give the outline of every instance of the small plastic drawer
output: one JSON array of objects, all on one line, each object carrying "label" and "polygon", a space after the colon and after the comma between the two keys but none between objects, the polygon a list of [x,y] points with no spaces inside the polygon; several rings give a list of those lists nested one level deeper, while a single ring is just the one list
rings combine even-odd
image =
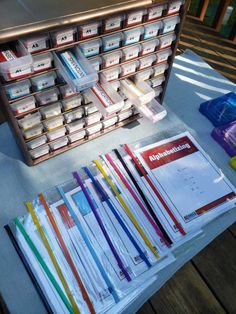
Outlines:
[{"label": "small plastic drawer", "polygon": [[158,36],[159,32],[163,27],[163,25],[162,21],[158,21],[158,22],[151,23],[147,25],[144,26],[144,34],[143,36],[144,40],[145,40]]},{"label": "small plastic drawer", "polygon": [[36,108],[35,100],[34,96],[29,96],[31,97],[28,97],[19,101],[15,102],[14,103],[10,105],[11,109],[14,113],[16,115],[22,114],[31,110],[35,108]]},{"label": "small plastic drawer", "polygon": [[66,125],[66,130],[67,128],[68,133],[72,133],[82,129],[84,128],[84,123],[85,125],[84,119],[80,119],[82,120],[75,121],[70,123]]},{"label": "small plastic drawer", "polygon": [[54,89],[47,90],[35,95],[38,105],[42,106],[50,103],[55,102],[58,100],[59,94],[59,90],[56,88],[52,88]]},{"label": "small plastic drawer", "polygon": [[170,55],[172,55],[172,50],[170,49],[166,49],[168,50],[161,51],[157,53],[156,54],[156,59],[157,57],[156,62],[157,64],[165,61],[169,58]]},{"label": "small plastic drawer", "polygon": [[158,97],[159,97],[163,90],[164,89],[160,86],[158,86],[154,88],[155,92],[155,96]]},{"label": "small plastic drawer", "polygon": [[139,65],[139,61],[131,61],[133,62],[129,62],[121,65],[121,77],[135,73]]},{"label": "small plastic drawer", "polygon": [[74,133],[75,134],[70,134],[67,136],[69,140],[70,144],[71,143],[84,139],[85,135],[86,137],[86,132],[87,131],[83,130],[82,131]]},{"label": "small plastic drawer", "polygon": [[101,118],[102,118],[102,114],[99,112],[97,112],[93,114],[86,117],[85,120],[86,125],[88,126],[95,123],[100,122]]},{"label": "small plastic drawer", "polygon": [[26,115],[24,118],[18,120],[18,123],[20,127],[24,130],[30,129],[31,128],[39,124],[40,123],[42,118],[40,112],[36,112],[36,113]]},{"label": "small plastic drawer", "polygon": [[144,116],[154,123],[155,123],[163,119],[167,114],[167,112],[163,106],[159,104],[159,102],[155,99],[152,100],[152,101],[144,105],[136,106],[136,109]]},{"label": "small plastic drawer", "polygon": [[121,42],[123,38],[123,34],[121,33],[117,33],[108,36],[102,37],[102,43],[103,52],[107,52],[117,48],[121,47]]},{"label": "small plastic drawer", "polygon": [[61,137],[65,136],[66,132],[66,128],[65,127],[61,127],[57,129],[49,132],[47,133],[47,137],[49,141],[52,141]]},{"label": "small plastic drawer", "polygon": [[139,81],[144,81],[148,79],[152,76],[154,71],[152,70],[154,69],[150,68],[138,73],[134,76],[134,80],[136,84]]},{"label": "small plastic drawer", "polygon": [[16,46],[12,49],[7,47],[0,50],[0,73],[3,78],[5,81],[9,81],[25,77],[29,75],[33,72],[33,61],[32,57],[21,42],[17,42]]},{"label": "small plastic drawer", "polygon": [[67,123],[69,123],[82,118],[84,115],[84,108],[82,107],[77,109],[76,109],[70,112],[65,114],[65,119]]},{"label": "small plastic drawer", "polygon": [[120,88],[120,82],[119,81],[115,81],[110,83],[115,90],[118,91]]},{"label": "small plastic drawer", "polygon": [[64,138],[59,140],[57,140],[49,144],[50,147],[52,151],[54,151],[67,145],[69,141],[67,137]]},{"label": "small plastic drawer", "polygon": [[61,96],[63,97],[61,98],[66,98],[70,96],[75,95],[77,92],[72,88],[68,85],[64,85],[64,86],[59,87]]},{"label": "small plastic drawer", "polygon": [[132,102],[128,99],[127,98],[124,102],[124,105],[121,111],[124,111],[131,108],[133,106]]},{"label": "small plastic drawer", "polygon": [[86,131],[87,135],[89,136],[96,133],[101,131],[102,127],[102,123],[99,123],[97,124],[87,128]]},{"label": "small plastic drawer", "polygon": [[121,68],[120,67],[116,67],[111,69],[106,70],[101,73],[100,74],[100,78],[102,83],[110,82],[111,81],[115,80],[119,78],[121,72]]},{"label": "small plastic drawer", "polygon": [[85,39],[98,36],[99,34],[100,22],[89,23],[91,24],[82,25],[78,26],[79,39]]},{"label": "small plastic drawer", "polygon": [[83,99],[83,104],[86,105],[90,103],[90,102],[87,97],[87,91],[84,91],[82,95]]},{"label": "small plastic drawer", "polygon": [[167,8],[167,13],[165,14],[169,15],[174,14],[179,12],[181,5],[185,2],[182,0],[183,1],[179,0],[181,1],[173,1],[169,4]]},{"label": "small plastic drawer", "polygon": [[112,117],[112,118],[102,121],[103,127],[104,128],[108,128],[115,125],[118,121],[118,117],[116,116]]},{"label": "small plastic drawer", "polygon": [[106,33],[113,31],[114,31],[118,30],[122,28],[122,22],[124,18],[124,16],[122,15],[118,15],[113,17],[108,18],[103,21],[103,32]]},{"label": "small plastic drawer", "polygon": [[100,52],[100,48],[102,44],[102,43],[101,39],[95,39],[84,43],[80,43],[79,45],[79,49],[80,48],[85,57],[90,57],[98,55]]},{"label": "small plastic drawer", "polygon": [[64,119],[64,117],[63,116],[59,116],[57,117],[51,118],[47,120],[44,121],[44,125],[47,130],[49,131],[59,127],[63,125]]},{"label": "small plastic drawer", "polygon": [[62,101],[62,105],[64,110],[65,111],[81,106],[82,100],[82,99],[81,95],[78,95],[71,97]]},{"label": "small plastic drawer", "polygon": [[122,56],[122,52],[121,51],[117,51],[112,53],[107,54],[102,57],[103,61],[103,68],[108,68],[112,66],[117,65],[119,64]]},{"label": "small plastic drawer", "polygon": [[149,55],[151,56],[144,57],[139,60],[139,70],[146,69],[144,68],[151,67],[156,60],[156,56],[154,55]]},{"label": "small plastic drawer", "polygon": [[44,128],[42,123],[39,124],[31,128],[24,131],[23,130],[23,134],[26,140],[40,135],[43,133]]},{"label": "small plastic drawer", "polygon": [[29,53],[33,54],[33,53],[46,50],[50,48],[49,41],[49,34],[39,34],[41,35],[37,35],[26,38],[21,39],[22,42]]},{"label": "small plastic drawer", "polygon": [[141,24],[143,22],[143,18],[146,13],[146,10],[137,10],[139,11],[134,11],[126,14],[125,23],[124,21],[125,27],[135,26],[133,25]]},{"label": "small plastic drawer", "polygon": [[99,110],[105,117],[120,110],[123,106],[124,104],[123,100],[115,90],[112,86],[111,84],[107,83],[103,84],[97,83],[93,88],[88,91],[87,96],[91,101],[94,105],[96,105]]},{"label": "small plastic drawer", "polygon": [[58,115],[61,113],[61,104],[62,103],[58,102],[56,103],[55,103],[51,105],[46,106],[41,108],[40,110],[43,117],[43,118],[47,119]]},{"label": "small plastic drawer", "polygon": [[155,40],[152,40],[145,42],[141,44],[141,54],[142,56],[145,55],[155,52],[156,49],[159,45],[159,40],[157,39],[153,39]]},{"label": "small plastic drawer", "polygon": [[180,21],[180,17],[179,16],[175,16],[173,17],[167,18],[163,20],[163,25],[162,34],[167,34],[165,33],[171,32],[175,30],[176,26]]},{"label": "small plastic drawer", "polygon": [[27,145],[28,149],[34,149],[38,147],[47,143],[47,138],[44,134],[43,136],[41,136],[31,141],[27,142]]},{"label": "small plastic drawer", "polygon": [[53,32],[51,32],[51,36],[53,44],[54,47],[58,47],[75,42],[76,40],[76,33],[77,29],[72,27],[73,28],[69,28],[60,30]]},{"label": "small plastic drawer", "polygon": [[154,88],[161,85],[165,80],[165,76],[161,76],[159,77],[153,78],[148,82],[150,82],[150,86],[153,88]]},{"label": "small plastic drawer", "polygon": [[89,62],[83,55],[77,45],[69,50],[64,50],[54,54],[54,58],[55,64],[64,79],[72,89],[78,91],[78,92],[91,87],[98,81],[98,75]]},{"label": "small plastic drawer", "polygon": [[90,59],[90,63],[96,72],[100,71],[102,63],[102,58],[100,57],[96,57],[98,58],[95,58],[91,60]]},{"label": "small plastic drawer", "polygon": [[147,11],[147,21],[149,21],[162,17],[163,13],[163,12],[167,7],[167,6],[165,3],[164,5],[160,5],[148,8]]},{"label": "small plastic drawer", "polygon": [[174,34],[168,34],[170,35],[166,35],[160,38],[159,41],[160,39],[160,44],[159,48],[162,49],[166,48],[171,46],[173,41],[175,41],[176,37],[176,35]]},{"label": "small plastic drawer", "polygon": [[98,111],[97,105],[96,107],[93,103],[89,104],[84,107],[85,113],[86,117],[87,116],[94,113]]},{"label": "small plastic drawer", "polygon": [[52,66],[53,56],[51,52],[47,52],[45,53],[33,56],[33,69],[35,73],[47,70],[51,68],[52,68]]},{"label": "small plastic drawer", "polygon": [[167,68],[168,70],[168,65],[167,63],[164,63],[157,65],[153,67],[154,72],[153,75],[154,77],[162,74],[166,71]]},{"label": "small plastic drawer", "polygon": [[133,111],[131,108],[130,110],[119,113],[118,118],[118,122],[119,122],[123,121],[127,119],[133,115]]},{"label": "small plastic drawer", "polygon": [[9,99],[11,100],[28,95],[29,93],[30,95],[30,90],[31,84],[29,79],[23,81],[9,84],[4,86],[5,91],[8,98]]},{"label": "small plastic drawer", "polygon": [[141,46],[139,44],[137,45],[125,48],[122,50],[123,54],[123,60],[126,61],[134,59],[139,57],[139,54],[141,50]]},{"label": "small plastic drawer", "polygon": [[140,41],[141,36],[144,32],[144,28],[142,26],[140,27],[134,28],[130,30],[125,31],[123,32],[124,36],[123,43],[124,46],[136,43]]},{"label": "small plastic drawer", "polygon": [[55,86],[56,84],[55,79],[56,81],[57,76],[55,72],[51,72],[49,73],[44,74],[34,77],[32,77],[31,80],[33,88],[36,91],[40,91],[47,88]]},{"label": "small plastic drawer", "polygon": [[36,159],[49,153],[49,147],[48,145],[44,145],[46,146],[36,148],[30,151],[30,156],[31,154],[32,159]]},{"label": "small plastic drawer", "polygon": [[136,106],[144,105],[151,101],[155,96],[155,92],[154,91],[147,83],[143,81],[139,81],[135,84],[131,81],[127,79],[123,79],[125,80],[121,80],[121,89],[130,101]]}]

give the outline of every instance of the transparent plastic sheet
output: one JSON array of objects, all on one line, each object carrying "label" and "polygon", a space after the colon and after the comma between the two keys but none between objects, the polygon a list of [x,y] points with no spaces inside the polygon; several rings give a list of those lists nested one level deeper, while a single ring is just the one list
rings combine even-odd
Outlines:
[{"label": "transparent plastic sheet", "polygon": [[[157,142],[155,136],[133,144],[129,146],[142,164],[152,181],[159,191],[172,212],[183,227],[186,232],[191,234],[202,228],[206,224],[224,212],[228,211],[235,206],[235,198],[236,200],[235,188],[217,167],[210,158],[190,134],[188,131],[164,140]],[[167,163],[169,167],[155,167],[151,170],[149,166],[156,158],[164,158],[163,165]],[[147,163],[147,158],[142,157],[147,155],[150,161],[149,165]],[[177,176],[178,180],[178,184],[172,181]],[[192,151],[185,154],[186,149]],[[162,146],[160,152],[157,146]],[[186,195],[183,202],[183,195]],[[158,155],[161,151],[162,155]],[[174,159],[171,158],[172,153]],[[191,197],[187,197],[191,193]],[[189,209],[193,207],[193,211]],[[163,148],[165,153],[163,154]]]}]

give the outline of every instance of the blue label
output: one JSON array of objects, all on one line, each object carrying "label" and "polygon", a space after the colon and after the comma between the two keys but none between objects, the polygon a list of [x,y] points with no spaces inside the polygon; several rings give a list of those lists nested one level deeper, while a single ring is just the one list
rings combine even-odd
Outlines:
[{"label": "blue label", "polygon": [[77,207],[82,215],[84,216],[90,213],[91,211],[90,205],[89,204],[83,192],[81,191],[78,192],[72,195],[72,197]]}]

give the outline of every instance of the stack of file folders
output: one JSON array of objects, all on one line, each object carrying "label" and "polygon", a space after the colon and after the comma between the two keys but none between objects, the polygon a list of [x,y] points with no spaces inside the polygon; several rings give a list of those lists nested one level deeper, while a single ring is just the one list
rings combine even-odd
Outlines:
[{"label": "stack of file folders", "polygon": [[235,207],[236,195],[235,187],[227,180],[191,135],[186,132],[161,141],[154,137],[129,145],[125,145],[101,156],[91,164],[73,173],[72,180],[59,185],[43,193],[39,193],[38,198],[25,204],[28,212],[25,216],[16,218],[5,228],[37,288],[49,313],[117,313],[117,304],[124,299],[132,303],[135,297],[150,281],[156,273],[175,261],[175,249],[201,233],[204,226],[223,213]]}]

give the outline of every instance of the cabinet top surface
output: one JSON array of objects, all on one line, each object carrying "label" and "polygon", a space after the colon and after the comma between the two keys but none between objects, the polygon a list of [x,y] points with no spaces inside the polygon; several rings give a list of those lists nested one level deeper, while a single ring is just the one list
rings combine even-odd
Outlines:
[{"label": "cabinet top surface", "polygon": [[20,36],[40,31],[46,31],[55,28],[78,23],[111,14],[120,13],[126,10],[138,8],[156,3],[162,3],[165,1],[157,0],[98,0],[85,0],[87,1],[78,0],[0,0],[0,42],[5,42],[12,39],[15,39]]}]

